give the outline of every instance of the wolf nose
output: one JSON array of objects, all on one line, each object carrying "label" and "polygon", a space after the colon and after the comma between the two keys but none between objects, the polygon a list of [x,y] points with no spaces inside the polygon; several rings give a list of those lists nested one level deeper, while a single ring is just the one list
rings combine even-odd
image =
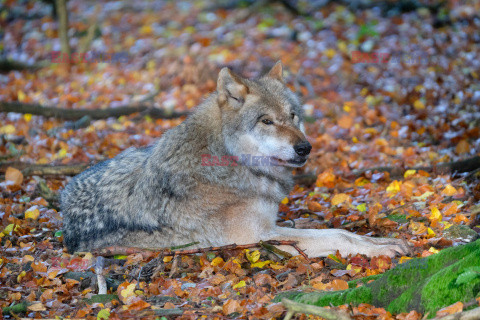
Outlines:
[{"label": "wolf nose", "polygon": [[309,154],[312,148],[311,144],[307,141],[302,141],[294,146],[294,149],[297,154],[301,156],[305,156]]}]

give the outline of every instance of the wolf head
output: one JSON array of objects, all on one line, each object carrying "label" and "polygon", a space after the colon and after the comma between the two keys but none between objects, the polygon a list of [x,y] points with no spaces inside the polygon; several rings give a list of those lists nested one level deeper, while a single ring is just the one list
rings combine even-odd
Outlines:
[{"label": "wolf head", "polygon": [[[256,156],[270,159],[270,164],[283,167],[299,167],[305,164],[311,149],[310,143],[306,140],[303,122],[303,112],[299,98],[285,85],[282,75],[282,64],[278,61],[273,68],[264,76],[253,80],[243,78],[235,74],[227,68],[223,68],[219,75],[217,83],[217,97],[222,117],[222,133],[227,151],[234,156],[238,156],[241,162],[244,155]],[[273,170],[266,166],[262,170]]]}]

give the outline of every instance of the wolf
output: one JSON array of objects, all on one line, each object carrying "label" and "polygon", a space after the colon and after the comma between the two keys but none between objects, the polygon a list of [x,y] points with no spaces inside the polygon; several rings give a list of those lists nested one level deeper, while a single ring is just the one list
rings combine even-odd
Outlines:
[{"label": "wolf", "polygon": [[[64,221],[64,242],[69,252],[84,251],[115,245],[142,248],[163,248],[196,242],[198,247],[203,247],[253,243],[263,240],[294,240],[309,257],[326,256],[339,250],[342,255],[363,254],[368,256],[405,254],[409,252],[409,245],[400,239],[367,237],[336,229],[299,229],[280,227],[276,224],[279,203],[288,195],[294,185],[292,170],[305,164],[312,148],[305,135],[301,100],[284,84],[282,63],[278,62],[267,74],[255,79],[246,79],[226,68],[220,71],[217,82],[217,90],[204,100],[184,122],[166,132],[151,146],[137,149],[129,148],[114,158],[93,166],[70,180],[61,194],[60,203]],[[220,161],[217,165],[205,165],[205,154],[211,159],[235,159],[235,165]],[[258,161],[255,165],[246,159],[268,157],[268,162]],[[280,248],[295,255],[296,250],[286,245]]]}]

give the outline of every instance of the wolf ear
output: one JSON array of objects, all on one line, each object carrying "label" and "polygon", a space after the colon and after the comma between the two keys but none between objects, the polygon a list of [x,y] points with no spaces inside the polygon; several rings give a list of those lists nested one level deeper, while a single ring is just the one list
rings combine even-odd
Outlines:
[{"label": "wolf ear", "polygon": [[284,82],[283,77],[283,67],[281,61],[277,61],[276,63],[268,73],[266,76],[274,79],[278,80],[283,83]]},{"label": "wolf ear", "polygon": [[248,87],[244,82],[242,78],[232,72],[229,68],[225,67],[220,71],[219,76],[217,82],[217,87],[218,97],[220,104],[227,102],[231,105],[236,108],[241,107],[245,101],[246,96],[249,92]]}]

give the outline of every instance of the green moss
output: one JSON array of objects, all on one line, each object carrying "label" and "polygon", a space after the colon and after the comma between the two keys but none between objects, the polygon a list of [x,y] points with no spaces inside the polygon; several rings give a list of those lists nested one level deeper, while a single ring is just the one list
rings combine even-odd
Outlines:
[{"label": "green moss", "polygon": [[[480,240],[465,245],[449,248],[427,258],[413,259],[382,274],[349,282],[349,290],[334,292],[319,292],[307,293],[299,292],[283,294],[282,297],[287,297],[296,301],[321,306],[332,305],[369,303],[384,308],[393,313],[407,312],[413,310],[421,312],[428,312],[430,316],[434,316],[439,309],[459,301],[469,301],[478,296],[480,288],[480,276],[476,276],[476,271],[475,267],[480,265]],[[357,287],[360,282],[364,286]]]}]

